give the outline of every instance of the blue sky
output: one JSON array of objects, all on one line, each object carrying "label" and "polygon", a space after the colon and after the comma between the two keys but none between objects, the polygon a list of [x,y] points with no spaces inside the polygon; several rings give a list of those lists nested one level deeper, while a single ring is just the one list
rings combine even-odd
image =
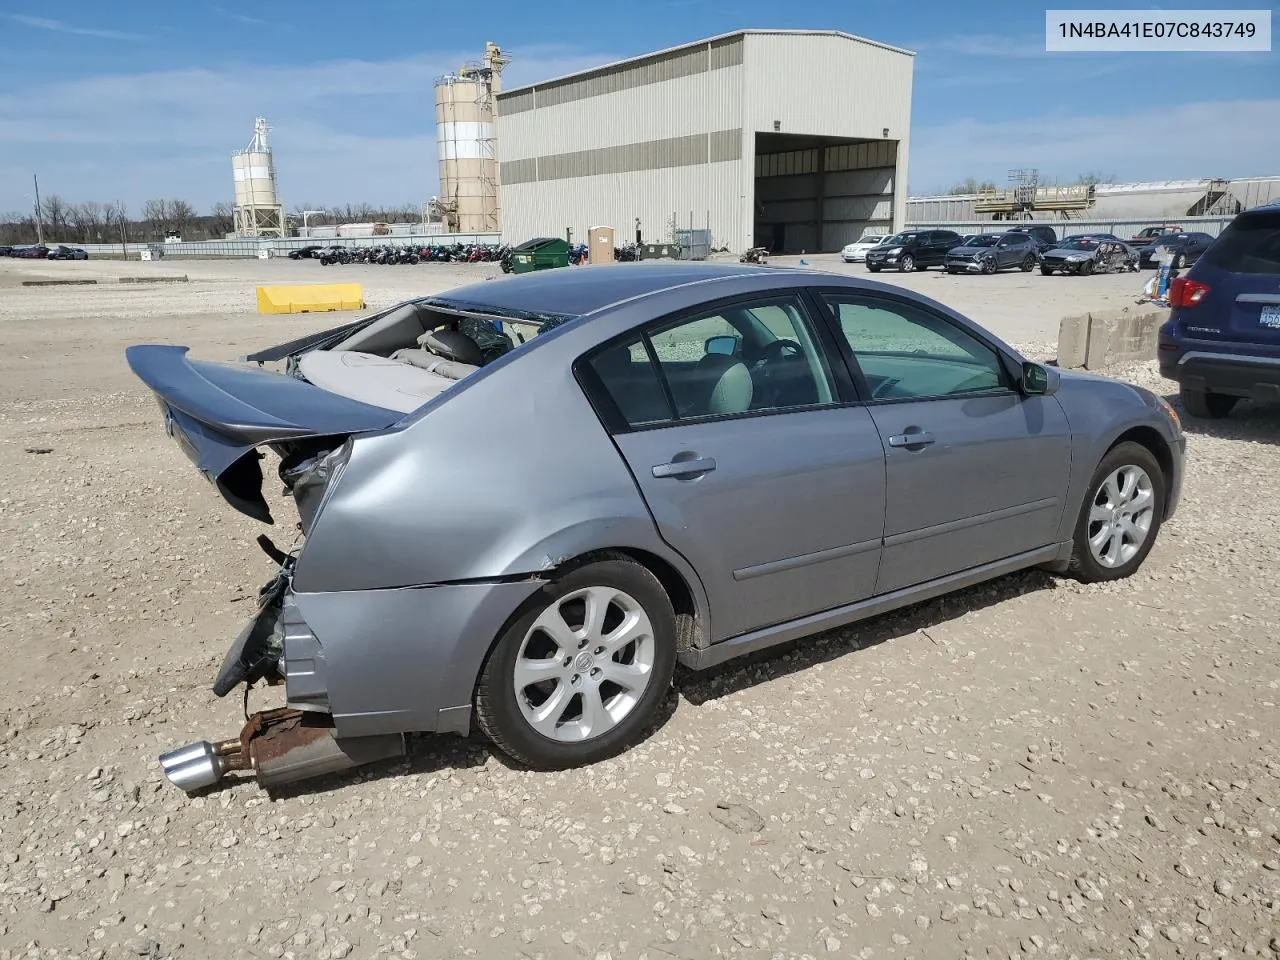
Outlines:
[{"label": "blue sky", "polygon": [[[254,3],[139,0],[29,4],[0,0],[0,212],[30,207],[30,173],[39,172],[42,191],[73,201],[122,199],[135,211],[150,196],[185,198],[202,210],[231,196],[229,153],[247,143],[258,112],[271,121],[281,195],[290,208],[351,202],[418,203],[436,191],[432,79],[479,55],[488,39],[514,55],[505,83],[513,86],[743,27],[837,29],[916,50],[909,188],[916,194],[934,192],[968,176],[1001,180],[1011,167],[1032,167],[1068,179],[1092,171],[1127,179],[1280,175],[1280,53],[1045,53],[1044,6],[998,0],[840,0],[785,4],[772,0],[656,0],[573,3],[435,0],[260,0]],[[821,97],[822,76],[816,65],[801,64],[778,80]],[[1164,8],[1216,6],[1204,0]]]}]

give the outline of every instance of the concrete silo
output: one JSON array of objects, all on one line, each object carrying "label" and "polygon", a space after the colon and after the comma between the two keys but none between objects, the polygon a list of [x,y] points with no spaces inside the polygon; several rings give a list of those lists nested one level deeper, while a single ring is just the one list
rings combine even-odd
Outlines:
[{"label": "concrete silo", "polygon": [[436,122],[440,188],[438,206],[449,232],[476,233],[496,232],[500,229],[498,201],[498,160],[495,122],[496,94],[501,90],[501,70],[510,61],[494,43],[488,42],[482,63],[464,65],[458,73],[440,77],[435,82]]},{"label": "concrete silo", "polygon": [[255,119],[255,133],[248,146],[232,155],[232,162],[235,190],[234,226],[236,234],[244,237],[285,236],[284,206],[277,200],[274,164],[268,141],[269,128],[264,117]]}]

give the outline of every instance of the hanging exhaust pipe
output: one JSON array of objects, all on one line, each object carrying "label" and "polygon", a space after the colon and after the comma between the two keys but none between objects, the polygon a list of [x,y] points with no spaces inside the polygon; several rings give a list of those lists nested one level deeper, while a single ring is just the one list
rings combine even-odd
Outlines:
[{"label": "hanging exhaust pipe", "polygon": [[405,755],[403,734],[347,738],[337,738],[326,717],[293,709],[283,708],[252,714],[238,739],[214,743],[199,741],[166,753],[159,758],[163,773],[171,783],[190,794],[217,784],[231,771],[252,769],[260,786],[268,789],[382,760]]}]

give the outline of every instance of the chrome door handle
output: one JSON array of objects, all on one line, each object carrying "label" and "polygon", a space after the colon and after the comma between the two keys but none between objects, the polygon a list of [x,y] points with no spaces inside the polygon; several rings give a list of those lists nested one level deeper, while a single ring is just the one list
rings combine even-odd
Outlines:
[{"label": "chrome door handle", "polygon": [[653,466],[651,475],[655,478],[680,478],[698,476],[716,469],[716,461],[709,457],[702,457],[683,460],[678,460]]},{"label": "chrome door handle", "polygon": [[934,443],[936,438],[929,432],[913,432],[904,434],[890,436],[887,441],[891,447],[899,448],[922,447]]}]

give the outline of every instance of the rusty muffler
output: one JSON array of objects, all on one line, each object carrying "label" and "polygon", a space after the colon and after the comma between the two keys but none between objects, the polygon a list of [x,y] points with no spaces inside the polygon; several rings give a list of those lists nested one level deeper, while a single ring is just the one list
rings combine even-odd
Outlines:
[{"label": "rusty muffler", "polygon": [[285,708],[253,713],[237,739],[214,743],[199,741],[166,753],[159,758],[165,776],[173,784],[189,794],[216,784],[230,771],[253,770],[260,786],[270,788],[352,768],[360,765],[404,755],[404,735],[398,734],[338,739],[326,716]]}]

